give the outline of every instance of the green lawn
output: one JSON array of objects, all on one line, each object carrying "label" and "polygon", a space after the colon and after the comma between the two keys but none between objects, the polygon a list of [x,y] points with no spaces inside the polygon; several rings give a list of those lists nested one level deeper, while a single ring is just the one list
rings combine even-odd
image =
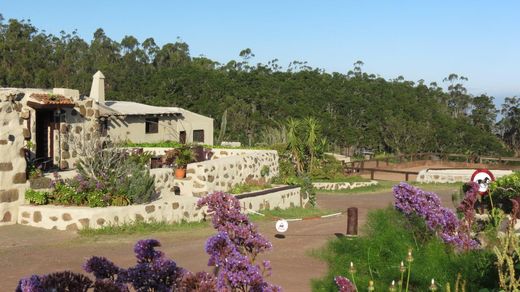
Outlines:
[{"label": "green lawn", "polygon": [[91,228],[83,229],[78,231],[79,235],[83,237],[94,237],[104,235],[123,235],[144,234],[148,234],[166,232],[184,231],[187,230],[202,229],[210,226],[209,222],[184,222],[178,223],[156,222],[146,222],[140,221],[138,222],[126,223],[119,225],[106,226],[99,229],[89,229]]},{"label": "green lawn", "polygon": [[252,213],[248,214],[248,216],[252,221],[256,221],[275,220],[281,218],[287,219],[300,218],[315,217],[334,213],[333,212],[327,211],[322,210],[318,208],[308,208],[294,207],[283,210],[277,209],[260,211],[259,213],[266,215],[264,216],[259,215]]},{"label": "green lawn", "polygon": [[[384,181],[380,180],[378,185],[375,185],[345,190],[315,190],[319,193],[349,194],[372,193],[380,192],[385,191],[391,191],[393,186],[401,183],[397,181]],[[455,190],[461,187],[462,183],[454,183],[450,184],[446,183],[429,183],[407,182],[410,184],[416,186],[425,190],[431,191],[451,189]]]},{"label": "green lawn", "polygon": [[348,183],[355,182],[369,182],[370,180],[371,179],[367,179],[360,176],[342,176],[344,177],[339,177],[331,179],[319,178],[313,178],[312,181],[313,183],[317,182],[324,183],[346,182],[350,182]]}]

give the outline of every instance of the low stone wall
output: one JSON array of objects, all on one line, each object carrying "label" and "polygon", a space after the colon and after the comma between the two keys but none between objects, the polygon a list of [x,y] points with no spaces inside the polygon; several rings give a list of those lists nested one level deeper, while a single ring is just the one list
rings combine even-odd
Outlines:
[{"label": "low stone wall", "polygon": [[[49,229],[74,231],[85,228],[98,228],[109,225],[114,225],[139,221],[189,222],[200,221],[206,218],[205,208],[199,210],[196,205],[199,198],[175,196],[165,199],[161,199],[147,204],[118,207],[108,207],[100,208],[78,207],[46,205],[45,206],[21,205],[19,209],[18,224]],[[284,209],[295,206],[301,206],[300,188],[292,188],[259,195],[245,194],[239,201],[245,211],[258,211],[276,208]]]},{"label": "low stone wall", "polygon": [[357,188],[370,186],[379,184],[378,183],[378,182],[374,180],[367,182],[320,182],[312,183],[312,184],[316,189],[321,190],[342,190],[353,189]]},{"label": "low stone wall", "polygon": [[[447,183],[466,182],[470,181],[471,177],[475,170],[476,169],[449,169],[435,170],[425,169],[420,171],[417,177],[417,182],[426,183]],[[512,174],[512,170],[491,170],[496,179],[503,176]]]},{"label": "low stone wall", "polygon": [[270,210],[276,208],[285,209],[293,207],[302,207],[306,202],[301,196],[301,187],[282,187],[277,190],[275,189],[237,195],[240,201],[243,211],[247,212],[251,210],[254,211]]},{"label": "low stone wall", "polygon": [[147,204],[118,207],[108,207],[98,208],[61,206],[47,205],[43,206],[23,205],[19,207],[18,223],[24,225],[39,227],[47,229],[53,229],[74,231],[79,229],[88,228],[98,228],[108,225],[114,225],[139,221],[152,221],[181,222],[182,220],[190,222],[202,220],[205,215],[203,210],[198,210],[196,206],[197,198],[189,197],[164,199]]}]

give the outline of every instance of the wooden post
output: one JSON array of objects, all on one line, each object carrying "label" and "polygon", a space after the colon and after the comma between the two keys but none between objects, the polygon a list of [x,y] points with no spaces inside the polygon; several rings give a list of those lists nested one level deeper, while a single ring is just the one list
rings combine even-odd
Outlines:
[{"label": "wooden post", "polygon": [[409,173],[406,173],[405,176],[405,181],[407,182],[409,179]]},{"label": "wooden post", "polygon": [[371,173],[371,180],[374,180],[375,169],[374,171],[372,168]]},{"label": "wooden post", "polygon": [[358,208],[355,207],[351,207],[347,209],[347,236],[357,236],[358,232]]},{"label": "wooden post", "polygon": [[376,160],[376,168],[380,167],[379,166],[379,160]]}]

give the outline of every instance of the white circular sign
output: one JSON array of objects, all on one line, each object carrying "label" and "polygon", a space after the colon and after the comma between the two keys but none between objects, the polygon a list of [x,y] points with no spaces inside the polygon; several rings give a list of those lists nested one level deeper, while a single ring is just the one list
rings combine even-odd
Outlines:
[{"label": "white circular sign", "polygon": [[493,175],[489,170],[485,169],[477,169],[473,174],[471,178],[471,181],[477,183],[479,186],[478,192],[482,194],[487,193],[489,186],[490,183],[495,180],[495,179]]},{"label": "white circular sign", "polygon": [[282,219],[277,221],[275,226],[277,231],[283,233],[287,231],[288,227],[288,222],[284,219]]}]

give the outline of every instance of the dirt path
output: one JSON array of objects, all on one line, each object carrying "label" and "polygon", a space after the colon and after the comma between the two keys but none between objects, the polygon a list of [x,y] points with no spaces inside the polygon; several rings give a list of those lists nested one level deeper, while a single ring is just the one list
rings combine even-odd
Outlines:
[{"label": "dirt path", "polygon": [[[193,271],[209,270],[206,264],[208,257],[204,250],[204,245],[208,236],[214,233],[214,229],[202,227],[194,230],[169,233],[161,233],[145,236],[105,236],[95,239],[86,239],[69,232],[45,230],[17,225],[0,228],[0,291],[13,291],[19,278],[33,274],[42,274],[69,269],[73,271],[81,272],[81,265],[92,255],[105,256],[124,267],[134,264],[133,245],[136,240],[144,238],[155,238],[161,241],[163,251],[181,266]],[[310,291],[310,279],[324,276],[328,268],[326,264],[315,258],[309,256],[310,250],[322,248],[330,238],[335,238],[335,233],[344,233],[346,229],[346,215],[325,219],[291,222],[283,240],[275,237],[274,222],[259,222],[259,231],[273,243],[273,250],[264,256],[272,262],[273,274],[268,281],[282,286],[285,291]],[[391,191],[377,193],[355,195],[321,194],[317,197],[320,208],[336,211],[344,211],[349,207],[359,207],[359,219],[360,227],[366,220],[366,215],[369,210],[386,207],[392,203]],[[446,206],[451,206],[450,197],[452,190],[437,191]]]}]

